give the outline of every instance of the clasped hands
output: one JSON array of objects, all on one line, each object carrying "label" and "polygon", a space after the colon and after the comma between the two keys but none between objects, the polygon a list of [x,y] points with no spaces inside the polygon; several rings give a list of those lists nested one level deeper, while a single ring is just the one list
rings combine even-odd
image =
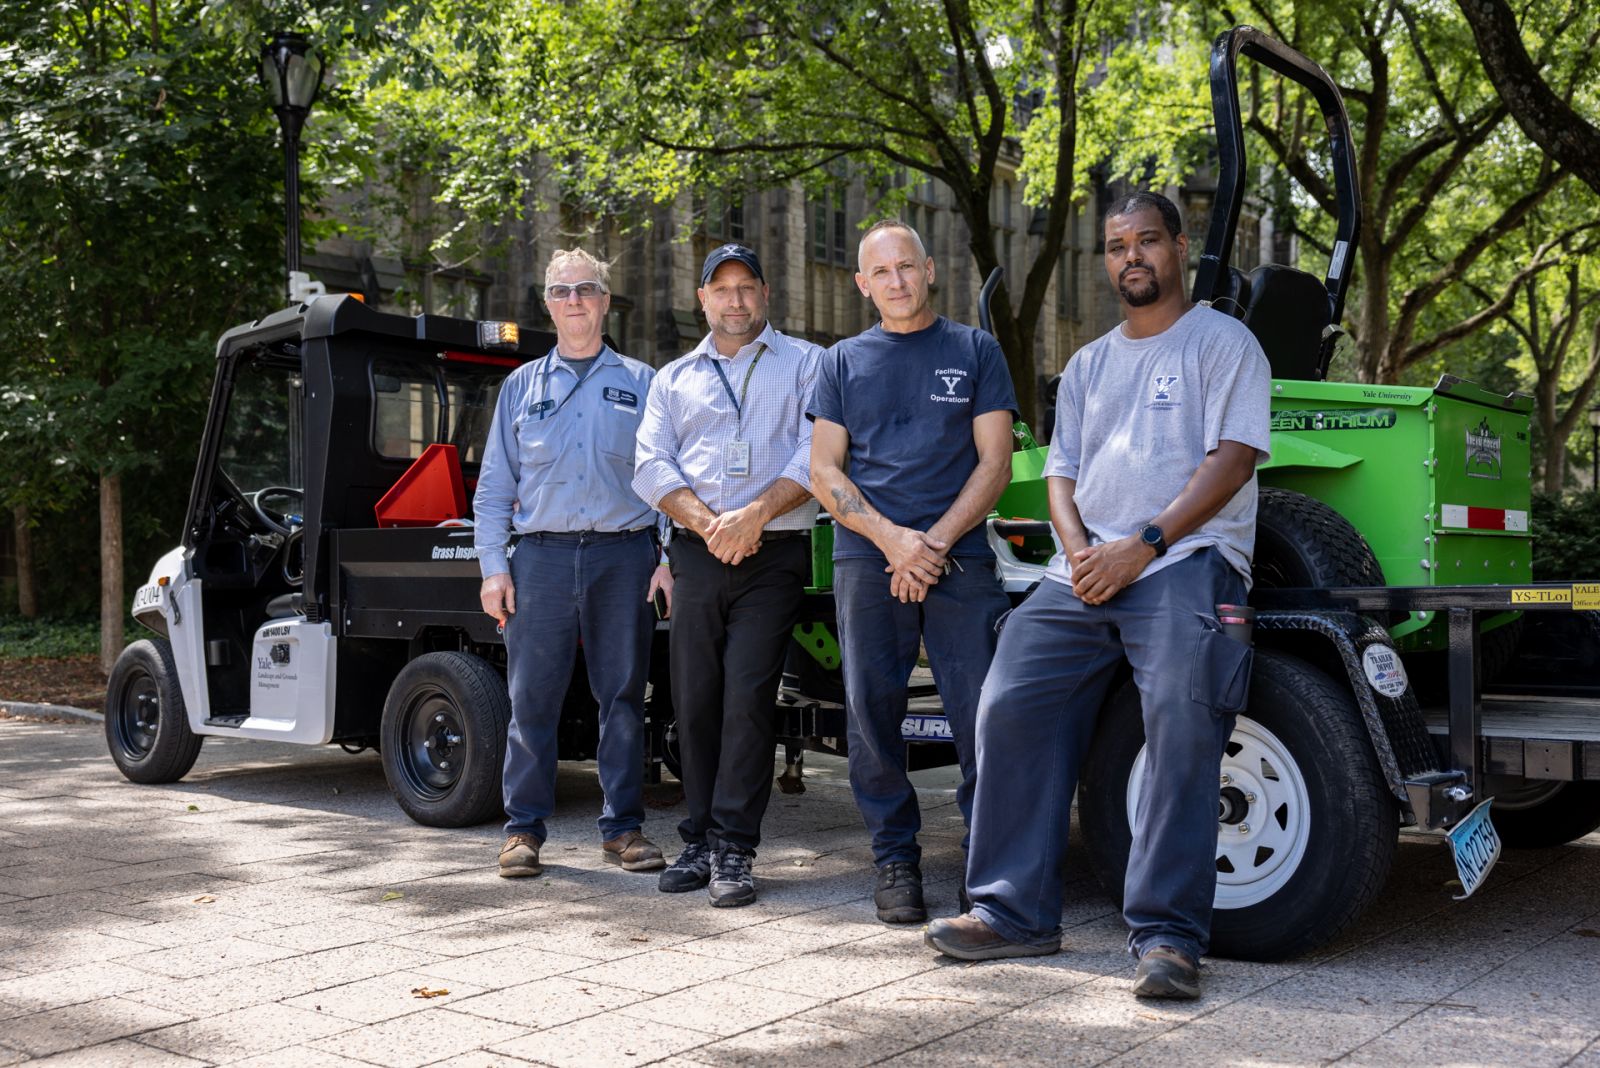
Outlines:
[{"label": "clasped hands", "polygon": [[924,601],[930,588],[947,573],[950,565],[947,553],[949,543],[929,533],[905,527],[895,527],[879,546],[888,561],[885,571],[891,574],[890,593],[904,603]]},{"label": "clasped hands", "polygon": [[752,504],[718,514],[699,532],[712,554],[723,564],[735,566],[759,551],[764,523],[762,515]]},{"label": "clasped hands", "polygon": [[1135,535],[1098,545],[1091,545],[1071,553],[1071,579],[1074,592],[1086,605],[1104,604],[1138,578],[1145,568],[1155,557],[1155,550]]}]

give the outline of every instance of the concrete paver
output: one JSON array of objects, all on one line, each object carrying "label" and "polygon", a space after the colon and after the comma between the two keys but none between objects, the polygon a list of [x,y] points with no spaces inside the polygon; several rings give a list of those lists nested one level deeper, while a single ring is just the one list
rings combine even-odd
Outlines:
[{"label": "concrete paver", "polygon": [[[1066,951],[1055,957],[972,965],[940,960],[922,945],[920,928],[888,929],[872,915],[870,850],[839,769],[816,762],[804,797],[774,796],[756,869],[762,898],[749,909],[713,910],[703,894],[659,895],[652,876],[619,872],[600,858],[593,821],[601,802],[592,764],[562,766],[543,878],[501,881],[494,872],[498,827],[444,831],[411,825],[390,799],[375,757],[212,739],[186,781],[154,788],[123,782],[93,727],[0,721],[0,1065],[369,1065],[521,1068],[525,1065],[928,1065],[1355,1064],[1566,1065],[1600,1068],[1600,835],[1562,849],[1507,854],[1483,891],[1464,904],[1449,900],[1450,859],[1434,838],[1403,835],[1392,880],[1379,903],[1340,941],[1300,960],[1276,964],[1208,960],[1205,999],[1195,1004],[1145,1004],[1127,994],[1131,969],[1120,919],[1092,879],[1072,867],[1065,894]],[[925,790],[925,870],[932,913],[951,915],[960,868],[959,821],[949,790]],[[671,850],[683,806],[670,782],[652,791],[646,833]]]}]

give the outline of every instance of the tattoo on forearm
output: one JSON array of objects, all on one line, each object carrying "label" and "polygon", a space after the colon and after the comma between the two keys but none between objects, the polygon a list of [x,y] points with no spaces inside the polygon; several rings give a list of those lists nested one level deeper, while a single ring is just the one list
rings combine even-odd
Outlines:
[{"label": "tattoo on forearm", "polygon": [[867,508],[859,493],[843,487],[834,487],[831,492],[835,504],[834,513],[836,517],[842,519],[846,516],[854,514],[866,514]]}]

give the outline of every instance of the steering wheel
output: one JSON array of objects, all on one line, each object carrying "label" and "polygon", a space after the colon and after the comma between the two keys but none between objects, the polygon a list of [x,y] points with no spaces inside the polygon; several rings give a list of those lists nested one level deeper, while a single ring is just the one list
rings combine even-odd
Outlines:
[{"label": "steering wheel", "polygon": [[303,502],[304,494],[302,489],[284,486],[267,486],[247,495],[247,499],[257,518],[269,529],[287,537],[291,532],[290,526],[276,517],[265,508],[263,501],[273,497],[290,497]]}]

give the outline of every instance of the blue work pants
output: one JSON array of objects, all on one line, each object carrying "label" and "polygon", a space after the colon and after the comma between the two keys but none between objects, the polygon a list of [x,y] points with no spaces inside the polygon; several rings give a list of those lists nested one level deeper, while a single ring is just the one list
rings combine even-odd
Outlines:
[{"label": "blue work pants", "polygon": [[846,696],[850,779],[855,800],[871,836],[875,865],[899,861],[919,862],[921,850],[916,838],[921,825],[919,804],[907,774],[902,725],[907,713],[908,682],[923,644],[951,731],[962,776],[956,802],[969,827],[975,770],[974,730],[979,693],[995,649],[997,622],[1010,606],[990,559],[965,559],[930,588],[924,602],[903,603],[890,593],[890,576],[881,558],[847,558],[834,561],[834,585]]},{"label": "blue work pants", "polygon": [[658,556],[649,529],[616,533],[527,534],[518,543],[509,561],[517,607],[505,628],[512,713],[502,777],[507,833],[531,833],[542,842],[546,837],[545,819],[553,813],[557,758],[557,729],[581,639],[590,689],[598,705],[599,740],[596,758],[605,803],[598,824],[603,841],[641,827],[643,819],[644,700],[655,617],[645,594]]},{"label": "blue work pants", "polygon": [[966,885],[977,915],[1008,941],[1037,944],[1059,938],[1070,802],[1110,684],[1125,656],[1140,692],[1147,749],[1139,810],[1132,816],[1132,845],[1124,888],[1124,917],[1135,957],[1154,945],[1168,945],[1198,958],[1207,950],[1215,890],[1219,769],[1224,746],[1247,697],[1250,648],[1224,634],[1216,621],[1216,604],[1245,602],[1243,579],[1214,550],[1206,549],[1139,580],[1099,607],[1086,605],[1064,584],[1047,579],[1004,622],[994,662],[983,688],[977,723],[978,775]]}]

